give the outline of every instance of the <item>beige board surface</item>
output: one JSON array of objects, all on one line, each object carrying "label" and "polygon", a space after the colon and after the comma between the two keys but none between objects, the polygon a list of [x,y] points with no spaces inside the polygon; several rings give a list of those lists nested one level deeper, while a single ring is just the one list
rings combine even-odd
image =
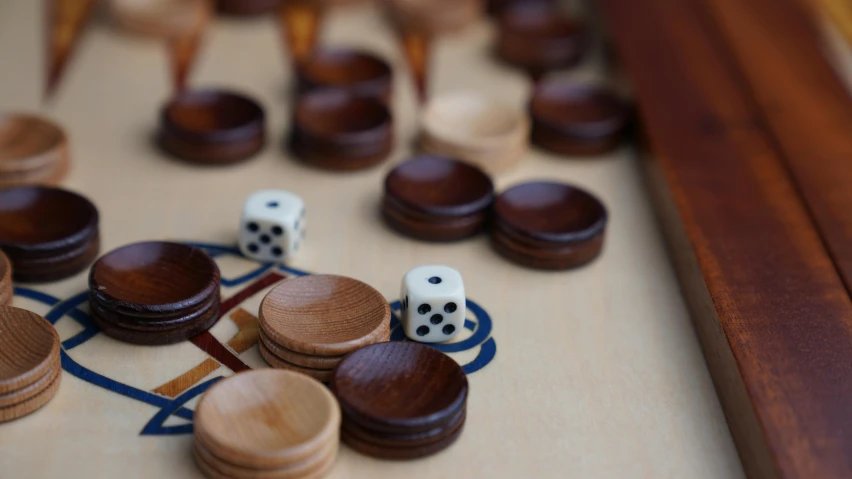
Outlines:
[{"label": "beige board surface", "polygon": [[[408,155],[415,126],[414,97],[390,28],[372,6],[337,9],[330,17],[322,41],[371,49],[391,59],[397,68],[395,111],[400,144],[389,163],[364,173],[334,174],[310,169],[290,159],[279,147],[288,121],[290,75],[273,22],[218,20],[213,24],[190,84],[197,86],[225,85],[252,94],[266,105],[272,139],[263,153],[248,163],[229,168],[200,168],[167,159],[150,145],[159,106],[169,93],[168,66],[162,45],[115,31],[102,11],[83,40],[52,105],[41,105],[42,71],[41,3],[30,0],[0,0],[0,111],[40,111],[62,122],[69,132],[74,166],[64,186],[87,195],[100,208],[104,251],[132,241],[157,239],[234,245],[242,200],[256,188],[284,188],[302,195],[308,207],[308,240],[292,266],[304,271],[350,275],[377,287],[391,302],[397,298],[401,276],[410,268],[425,263],[449,264],[462,272],[469,298],[489,313],[497,356],[482,369],[469,375],[471,391],[466,428],[457,444],[434,457],[410,462],[378,461],[344,447],[329,478],[569,477],[576,478],[741,478],[742,471],[647,197],[633,149],[627,147],[608,157],[590,160],[562,159],[531,149],[519,167],[496,178],[499,188],[522,180],[548,178],[578,184],[596,193],[608,207],[611,218],[603,254],[594,264],[576,271],[555,273],[530,271],[505,262],[491,250],[485,237],[450,245],[430,245],[402,238],[388,231],[379,218],[377,206],[384,172]],[[46,408],[27,418],[0,426],[0,478],[201,477],[192,461],[192,435],[140,435],[161,408],[85,381],[66,372],[59,394]],[[437,44],[432,72],[432,92],[476,89],[522,108],[530,90],[524,76],[494,61],[490,49],[494,29],[485,22]],[[209,357],[190,343],[161,347],[128,346],[99,334],[65,352],[74,364],[146,393],[189,370]],[[86,290],[86,274],[59,283],[35,288],[64,300]],[[233,278],[256,269],[255,263],[227,256],[219,261],[225,277]],[[65,342],[84,328],[66,315],[55,324]],[[238,331],[235,323],[226,317],[211,332],[224,343]],[[254,346],[239,357],[254,368],[265,366]],[[34,300],[16,297],[16,304],[47,315],[48,307]],[[465,365],[482,351],[478,346],[451,356]],[[241,306],[255,315],[262,292]],[[200,381],[232,374],[223,366]],[[595,75],[596,65],[589,61],[578,75]],[[174,416],[164,422],[165,427],[188,423]],[[233,295],[240,287],[223,288],[224,298]],[[184,406],[193,409],[197,396]]]}]

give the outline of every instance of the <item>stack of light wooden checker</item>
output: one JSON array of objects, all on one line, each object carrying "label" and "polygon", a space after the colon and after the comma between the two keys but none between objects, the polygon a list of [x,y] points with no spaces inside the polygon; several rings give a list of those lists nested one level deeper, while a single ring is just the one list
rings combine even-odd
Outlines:
[{"label": "stack of light wooden checker", "polygon": [[466,376],[461,367],[450,357],[427,345],[411,342],[387,342],[362,348],[346,357],[335,371],[331,386],[340,404],[343,416],[341,437],[348,445],[362,453],[383,459],[415,459],[436,453],[450,446],[460,435],[465,424],[468,387]]},{"label": "stack of light wooden checker", "polygon": [[4,115],[0,112],[0,187],[6,187],[27,184],[56,184],[66,176],[70,166],[66,135],[58,125],[46,119],[35,116],[20,114],[12,114]]},{"label": "stack of light wooden checker", "polygon": [[329,382],[333,370],[346,354],[368,345],[389,340],[391,312],[388,303],[380,293],[365,283],[346,277],[330,275],[311,275],[286,280],[271,290],[263,300],[259,313],[260,335],[259,349],[262,356],[271,366],[303,373],[323,382]]},{"label": "stack of light wooden checker", "polygon": [[421,116],[421,130],[419,140],[419,147],[423,152],[460,159],[474,164],[490,173],[498,173],[509,169],[517,164],[527,151],[530,125],[528,117],[522,112],[489,98],[476,94],[461,92],[441,96],[429,101]]},{"label": "stack of light wooden checker", "polygon": [[0,423],[15,420],[36,411],[50,401],[58,390],[61,378],[60,341],[58,334],[49,322],[37,314],[24,310],[7,306],[0,306]]},{"label": "stack of light wooden checker", "polygon": [[194,456],[199,469],[210,479],[226,478],[239,479],[259,478],[272,479],[302,479],[323,477],[333,465],[339,448],[341,414],[336,400],[326,387],[312,378],[290,371],[264,369],[240,373],[218,383],[205,393],[196,410]]}]

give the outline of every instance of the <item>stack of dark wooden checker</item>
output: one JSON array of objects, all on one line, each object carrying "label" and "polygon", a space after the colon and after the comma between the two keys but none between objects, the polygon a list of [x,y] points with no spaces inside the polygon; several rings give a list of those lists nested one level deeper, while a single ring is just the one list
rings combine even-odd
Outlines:
[{"label": "stack of dark wooden checker", "polygon": [[66,278],[82,271],[92,262],[99,252],[100,244],[98,211],[88,199],[68,191],[51,187],[23,186],[0,190],[0,246],[12,262],[15,280],[26,282],[48,282]]},{"label": "stack of dark wooden checker", "polygon": [[473,164],[437,156],[418,156],[397,166],[386,175],[381,211],[386,221],[395,229],[408,236],[431,241],[454,241],[472,236],[485,230],[494,195],[494,186],[489,176]]},{"label": "stack of dark wooden checker", "polygon": [[167,344],[179,342],[207,330],[217,321],[220,305],[220,273],[217,265],[204,251],[188,245],[164,242],[142,242],[121,247],[101,257],[92,268],[89,279],[89,295],[92,318],[106,334],[120,340],[140,344]]},{"label": "stack of dark wooden checker", "polygon": [[259,347],[261,355],[271,366],[303,373],[323,382],[329,382],[333,370],[341,361],[345,355],[361,347],[389,340],[391,312],[388,303],[378,291],[362,282],[346,277],[330,275],[312,275],[285,280],[269,292],[260,306],[259,319],[260,328]]},{"label": "stack of dark wooden checker", "polygon": [[0,187],[34,184],[56,184],[65,178],[70,166],[66,134],[60,126],[45,118],[31,115],[11,114],[9,115],[0,115]]},{"label": "stack of dark wooden checker", "polygon": [[431,347],[414,342],[387,342],[362,348],[347,356],[336,368],[330,386],[338,399],[343,416],[341,436],[344,442],[360,452],[376,457],[388,459],[413,459],[433,454],[451,445],[461,434],[466,418],[468,387],[466,375],[453,359]]},{"label": "stack of dark wooden checker", "polygon": [[36,314],[22,309],[5,306],[0,306],[0,423],[14,420],[36,411],[50,401],[58,389],[61,380],[60,343],[59,335],[47,320]]}]

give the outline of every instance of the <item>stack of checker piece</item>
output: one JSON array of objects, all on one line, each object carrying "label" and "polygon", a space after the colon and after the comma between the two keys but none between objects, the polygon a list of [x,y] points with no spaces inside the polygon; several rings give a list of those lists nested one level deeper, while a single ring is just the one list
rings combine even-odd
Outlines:
[{"label": "stack of checker piece", "polygon": [[0,191],[0,245],[13,264],[15,280],[26,282],[48,282],[63,279],[78,273],[88,267],[99,252],[100,244],[98,211],[89,200],[77,194],[58,188],[39,186],[19,186]]},{"label": "stack of checker piece", "polygon": [[93,320],[106,334],[119,340],[133,343],[152,345],[177,343],[205,331],[217,321],[220,305],[220,273],[216,264],[203,250],[189,245],[166,242],[139,242],[119,248],[101,257],[91,269],[89,281],[89,300]]},{"label": "stack of checker piece", "polygon": [[219,382],[206,392],[196,409],[194,425],[195,444],[194,449],[195,462],[204,475],[211,479],[303,479],[323,477],[333,466],[339,449],[341,414],[336,400],[323,384],[297,372],[267,369],[239,373]]},{"label": "stack of checker piece", "polygon": [[30,184],[40,184],[53,185],[65,178],[70,166],[66,135],[60,126],[45,118],[23,114],[0,114],[0,187],[5,187]]},{"label": "stack of checker piece", "polygon": [[0,306],[6,306],[11,305],[14,293],[14,288],[12,280],[12,266],[7,256],[0,250]]},{"label": "stack of checker piece", "polygon": [[364,283],[348,277],[329,275],[310,275],[285,280],[270,291],[263,300],[259,310],[260,340],[258,345],[261,355],[272,367],[300,372],[323,382],[328,382],[334,369],[348,353],[371,344],[389,341],[391,311],[385,298],[375,289]]},{"label": "stack of checker piece", "polygon": [[351,447],[367,455],[387,459],[414,459],[437,453],[453,444],[461,434],[465,423],[468,386],[466,376],[462,369],[452,358],[427,345],[411,342],[388,342],[365,347],[347,356],[336,369],[330,385],[339,402],[343,416],[341,438]]},{"label": "stack of checker piece", "polygon": [[60,346],[59,336],[51,324],[44,318],[36,314],[22,309],[6,306],[0,306],[0,423],[11,421],[35,412],[49,402],[58,390],[61,379]]}]

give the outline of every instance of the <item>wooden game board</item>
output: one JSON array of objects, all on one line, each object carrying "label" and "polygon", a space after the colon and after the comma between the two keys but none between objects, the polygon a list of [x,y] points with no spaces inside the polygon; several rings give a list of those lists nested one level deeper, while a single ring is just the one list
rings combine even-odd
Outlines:
[{"label": "wooden game board", "polygon": [[[381,180],[390,165],[408,156],[415,125],[415,99],[391,30],[370,5],[339,9],[330,16],[323,42],[369,48],[391,59],[398,69],[395,107],[400,145],[389,163],[372,171],[342,175],[309,169],[287,157],[280,146],[288,121],[290,74],[272,21],[215,21],[190,85],[225,85],[245,91],[265,102],[272,137],[264,153],[249,163],[226,169],[198,168],[165,158],[150,143],[159,108],[171,86],[164,46],[117,32],[100,13],[81,44],[51,106],[42,106],[42,49],[40,1],[6,0],[0,3],[0,110],[40,111],[61,121],[70,133],[74,167],[65,185],[90,197],[102,212],[103,251],[148,238],[203,243],[222,268],[229,313],[211,332],[251,367],[265,367],[256,349],[253,316],[266,287],[280,276],[318,272],[349,275],[373,285],[393,303],[403,272],[420,263],[447,263],[463,272],[470,301],[469,328],[458,344],[444,347],[468,371],[471,390],[466,429],[456,445],[436,456],[414,462],[380,462],[344,447],[330,478],[543,477],[616,477],[735,478],[743,473],[648,200],[633,147],[600,159],[562,159],[532,149],[519,168],[496,178],[498,188],[527,179],[552,178],[578,184],[598,194],[609,209],[611,220],[602,257],[582,270],[557,273],[531,271],[510,264],[492,252],[485,237],[452,245],[429,245],[398,237],[386,228],[377,214]],[[15,304],[43,314],[55,322],[63,341],[64,380],[56,398],[37,414],[0,427],[0,477],[201,477],[192,460],[191,412],[205,386],[232,373],[190,342],[164,347],[142,347],[120,343],[97,333],[86,317],[86,275],[82,274],[57,284],[19,289]],[[303,196],[308,206],[308,242],[289,268],[268,268],[236,256],[233,249],[242,201],[253,190],[271,187],[289,189]],[[496,62],[490,52],[493,29],[484,23],[437,44],[431,91],[478,90],[523,107],[530,89],[524,76]],[[593,59],[574,75],[596,78],[602,66]]]}]

